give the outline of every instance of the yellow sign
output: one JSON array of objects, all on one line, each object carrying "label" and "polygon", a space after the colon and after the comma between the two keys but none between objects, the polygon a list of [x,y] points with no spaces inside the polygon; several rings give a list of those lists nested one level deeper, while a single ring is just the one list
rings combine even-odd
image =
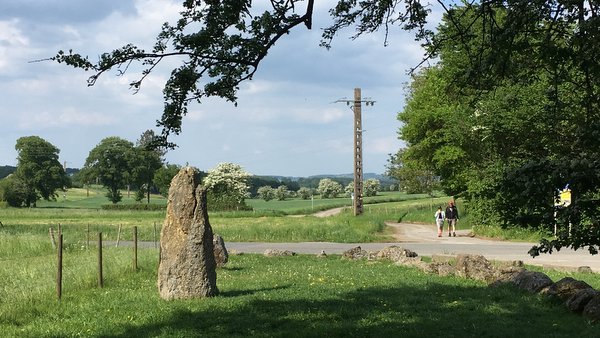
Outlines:
[{"label": "yellow sign", "polygon": [[567,188],[561,191],[560,190],[559,196],[560,200],[558,204],[558,205],[565,206],[569,206],[571,203],[571,190]]}]

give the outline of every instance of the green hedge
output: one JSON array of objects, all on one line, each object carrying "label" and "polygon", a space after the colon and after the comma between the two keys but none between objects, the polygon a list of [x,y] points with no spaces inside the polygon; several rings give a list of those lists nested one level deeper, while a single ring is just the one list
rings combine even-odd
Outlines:
[{"label": "green hedge", "polygon": [[104,210],[140,210],[151,211],[164,210],[166,209],[166,205],[156,204],[105,204],[100,207]]}]

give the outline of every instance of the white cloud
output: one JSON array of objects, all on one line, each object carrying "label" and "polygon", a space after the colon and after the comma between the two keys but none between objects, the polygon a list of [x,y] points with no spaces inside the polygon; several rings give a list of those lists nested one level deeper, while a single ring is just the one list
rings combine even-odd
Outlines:
[{"label": "white cloud", "polygon": [[52,113],[47,111],[38,113],[25,113],[20,115],[18,124],[20,129],[25,130],[41,130],[51,128],[65,128],[79,127],[102,126],[107,126],[116,122],[115,119],[104,114],[94,113],[88,113],[77,111],[73,108],[57,113]]},{"label": "white cloud", "polygon": [[15,19],[8,21],[0,21],[0,74],[4,73],[11,70],[15,63],[22,63],[20,62],[15,62],[23,55],[25,50],[29,47],[29,40],[18,27],[19,20]]},{"label": "white cloud", "polygon": [[397,138],[390,136],[386,137],[376,137],[372,139],[368,137],[363,138],[365,152],[375,153],[380,154],[386,154],[395,153],[399,148],[400,142]]}]

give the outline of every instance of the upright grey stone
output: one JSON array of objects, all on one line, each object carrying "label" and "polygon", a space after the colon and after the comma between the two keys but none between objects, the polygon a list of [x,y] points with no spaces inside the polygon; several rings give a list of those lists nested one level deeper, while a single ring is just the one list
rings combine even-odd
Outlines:
[{"label": "upright grey stone", "polygon": [[209,222],[206,203],[206,191],[199,185],[200,181],[196,169],[189,167],[184,167],[172,180],[169,193],[166,218],[161,231],[160,250],[160,259],[158,271],[158,286],[160,297],[164,299],[183,299],[215,296],[218,292],[216,281],[216,266],[213,249],[213,233]]},{"label": "upright grey stone", "polygon": [[214,251],[214,255],[217,268],[218,267],[223,267],[228,261],[229,254],[226,248],[224,240],[223,240],[222,236],[218,235],[219,234],[214,234],[213,241]]}]

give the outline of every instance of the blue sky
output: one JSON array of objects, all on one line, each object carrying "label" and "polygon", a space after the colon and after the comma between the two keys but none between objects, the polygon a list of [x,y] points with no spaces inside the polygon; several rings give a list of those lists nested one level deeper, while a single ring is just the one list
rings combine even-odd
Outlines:
[{"label": "blue sky", "polygon": [[[242,85],[237,106],[214,97],[191,105],[183,123],[183,132],[171,140],[180,146],[166,155],[168,163],[193,165],[203,170],[213,168],[220,162],[234,162],[253,175],[302,176],[351,173],[353,169],[353,113],[346,104],[332,102],[345,97],[352,98],[355,87],[361,87],[363,96],[376,100],[376,105],[362,108],[364,172],[384,173],[389,153],[395,153],[402,145],[396,134],[400,125],[395,116],[403,109],[407,70],[419,63],[423,52],[410,34],[397,27],[391,27],[388,46],[384,47],[383,34],[377,34],[350,41],[351,30],[338,37],[329,51],[319,46],[321,29],[330,23],[327,11],[334,1],[317,1],[312,31],[301,25],[275,45],[263,62],[252,80]],[[161,117],[163,104],[162,89],[170,71],[181,60],[170,60],[146,79],[140,92],[133,95],[127,84],[140,76],[136,68],[119,78],[114,71],[106,74],[92,87],[86,87],[86,80],[92,74],[50,62],[30,62],[55,55],[58,50],[72,50],[91,57],[129,43],[150,50],[163,22],[174,22],[180,10],[179,1],[157,0],[109,0],[97,1],[65,0],[1,0],[0,5],[0,154],[0,165],[16,165],[15,142],[21,136],[39,135],[60,149],[60,160],[70,167],[82,167],[90,151],[105,137],[116,136],[135,142],[146,129],[158,131],[154,122]]]}]

